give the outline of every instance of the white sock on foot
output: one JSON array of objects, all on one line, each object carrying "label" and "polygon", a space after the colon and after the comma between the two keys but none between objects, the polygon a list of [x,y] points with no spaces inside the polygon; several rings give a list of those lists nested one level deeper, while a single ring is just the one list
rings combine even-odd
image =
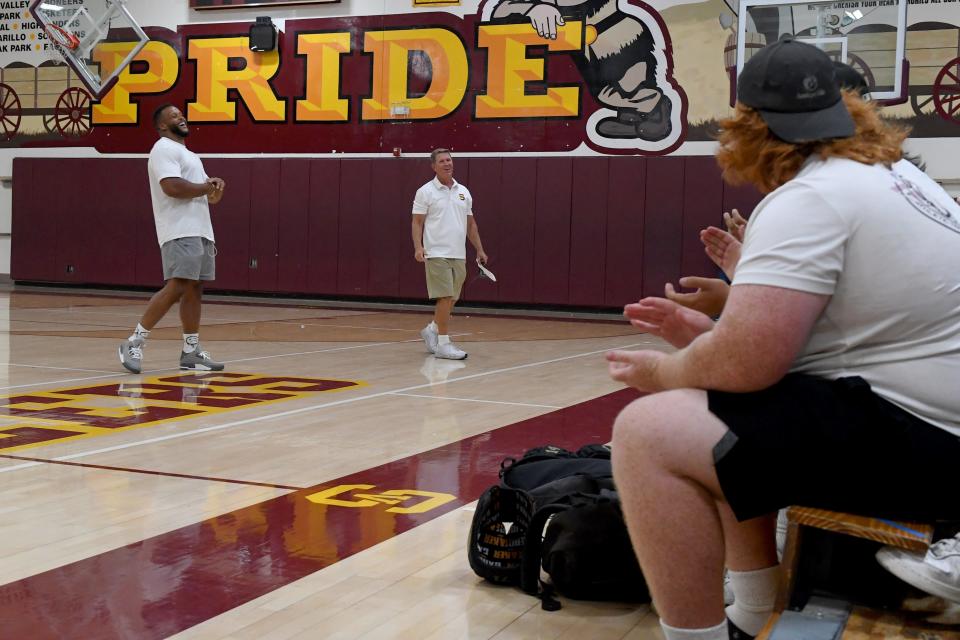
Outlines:
[{"label": "white sock on foot", "polygon": [[149,336],[150,330],[145,329],[139,322],[134,332],[129,338],[131,341],[138,338],[144,340]]},{"label": "white sock on foot", "polygon": [[726,608],[727,617],[740,629],[750,635],[757,635],[766,623],[773,610],[780,578],[780,566],[777,565],[763,569],[743,572],[737,571],[729,571],[730,583],[735,598],[734,603]]},{"label": "white sock on foot", "polygon": [[439,335],[438,338],[438,345],[442,345],[450,343],[450,340],[449,335]]},{"label": "white sock on foot", "polygon": [[661,620],[660,624],[666,640],[729,640],[727,620],[714,627],[693,629],[687,629],[675,628],[668,625]]},{"label": "white sock on foot", "polygon": [[199,342],[199,334],[195,333],[193,334],[183,334],[183,349],[182,349],[184,353],[191,353],[195,351]]}]

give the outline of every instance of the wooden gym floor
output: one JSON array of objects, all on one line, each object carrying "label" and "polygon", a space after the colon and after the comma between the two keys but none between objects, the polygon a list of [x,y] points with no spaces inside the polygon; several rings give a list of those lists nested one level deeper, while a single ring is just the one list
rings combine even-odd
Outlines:
[{"label": "wooden gym floor", "polygon": [[603,353],[610,348],[664,346],[657,339],[634,332],[626,322],[515,318],[457,313],[453,326],[454,340],[471,354],[465,362],[440,361],[427,354],[418,335],[428,312],[336,309],[219,299],[204,304],[202,345],[227,364],[225,375],[177,371],[180,335],[175,309],[153,333],[145,350],[145,373],[131,376],[121,368],[115,352],[145,307],[145,297],[28,290],[0,292],[2,412],[0,418],[0,634],[3,639],[353,639],[556,638],[637,640],[661,637],[655,615],[646,607],[565,601],[562,611],[549,613],[519,590],[484,585],[467,566],[465,544],[475,498],[494,481],[500,459],[546,443],[570,447],[609,440],[612,418],[635,394],[608,380]]}]

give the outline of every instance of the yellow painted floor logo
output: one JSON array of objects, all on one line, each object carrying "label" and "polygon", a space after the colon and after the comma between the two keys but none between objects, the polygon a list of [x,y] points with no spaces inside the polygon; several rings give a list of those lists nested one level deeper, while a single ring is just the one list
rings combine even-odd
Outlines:
[{"label": "yellow painted floor logo", "polygon": [[363,382],[220,372],[216,373],[195,373],[145,378],[135,382],[114,383],[17,395],[0,398],[0,452],[11,452],[65,441],[104,435],[110,433],[271,403],[305,397],[311,394],[335,391],[361,386]]},{"label": "yellow painted floor logo", "polygon": [[[352,508],[367,508],[385,504],[390,507],[385,509],[388,513],[415,514],[427,512],[455,500],[456,496],[450,494],[410,489],[388,490],[378,494],[366,493],[356,493],[356,491],[374,489],[376,485],[362,484],[351,484],[332,487],[307,496],[307,500],[319,504]],[[402,506],[392,506],[411,501],[413,503]]]}]

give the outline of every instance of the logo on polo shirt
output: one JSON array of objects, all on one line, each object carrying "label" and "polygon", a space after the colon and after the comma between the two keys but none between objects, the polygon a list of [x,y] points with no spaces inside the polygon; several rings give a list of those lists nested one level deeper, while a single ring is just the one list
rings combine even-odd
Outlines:
[{"label": "logo on polo shirt", "polygon": [[463,194],[458,194],[461,201],[465,201],[465,195]]},{"label": "logo on polo shirt", "polygon": [[927,217],[956,232],[960,232],[960,219],[939,203],[932,200],[916,185],[903,176],[893,171],[892,175],[894,180],[894,190],[901,194],[912,206]]}]

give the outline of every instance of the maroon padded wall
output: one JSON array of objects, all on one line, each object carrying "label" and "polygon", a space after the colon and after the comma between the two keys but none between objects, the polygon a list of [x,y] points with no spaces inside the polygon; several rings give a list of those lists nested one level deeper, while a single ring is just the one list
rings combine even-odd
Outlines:
[{"label": "maroon padded wall", "polygon": [[[457,158],[455,175],[472,190],[478,225],[498,283],[477,278],[471,268],[463,296],[465,301],[538,306],[616,308],[643,295],[661,294],[664,282],[686,275],[715,275],[717,271],[705,256],[696,234],[704,226],[721,223],[723,210],[736,207],[746,214],[760,199],[750,188],[732,188],[723,183],[712,157],[543,157]],[[223,177],[228,185],[223,201],[211,209],[218,246],[217,279],[211,289],[311,295],[343,298],[424,299],[423,267],[414,261],[409,226],[414,191],[433,176],[426,159],[244,158],[206,158],[207,174]],[[144,159],[65,159],[19,158],[14,161],[12,276],[17,281],[153,287],[163,284]],[[90,184],[108,184],[108,189],[90,190]],[[57,189],[49,188],[50,176],[56,176]]]}]

